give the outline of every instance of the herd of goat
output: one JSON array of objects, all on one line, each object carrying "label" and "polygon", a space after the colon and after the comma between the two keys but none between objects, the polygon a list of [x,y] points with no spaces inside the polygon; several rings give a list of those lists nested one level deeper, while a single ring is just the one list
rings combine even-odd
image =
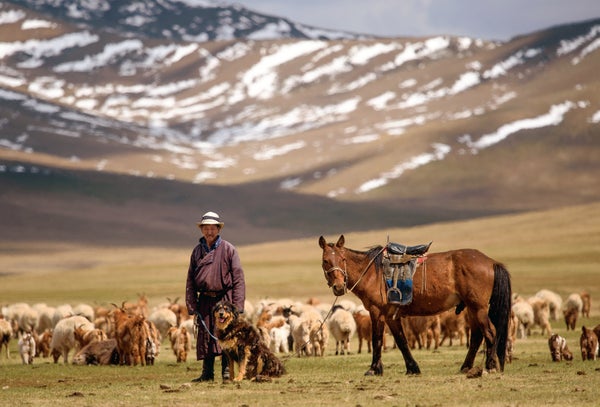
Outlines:
[{"label": "herd of goat", "polygon": [[[152,365],[159,354],[164,339],[168,338],[168,344],[178,362],[186,362],[189,353],[194,349],[195,325],[185,306],[170,300],[149,310],[147,297],[142,294],[135,303],[124,302],[119,306],[62,305],[53,307],[43,304],[16,303],[2,307],[0,317],[0,349],[10,359],[9,342],[16,339],[23,364],[31,364],[35,358],[52,358],[55,364],[61,359],[65,363],[69,363],[69,352],[74,351],[71,362],[78,365]],[[255,305],[246,300],[245,313],[259,332],[265,343],[273,352],[294,354],[298,356],[324,356],[331,336],[335,343],[335,355],[350,353],[353,337],[358,337],[358,353],[363,352],[363,343],[371,353],[371,319],[364,307],[346,299],[333,306],[312,299],[302,302],[280,299],[276,300],[260,300]],[[549,290],[541,290],[529,299],[514,294],[507,350],[507,361],[512,361],[513,346],[517,338],[526,339],[534,327],[540,327],[542,335],[547,335],[551,358],[555,361],[574,359],[565,339],[552,331],[551,322],[564,318],[567,330],[575,330],[578,318],[589,318],[591,302],[589,293],[585,292],[571,294],[564,302],[559,295]],[[439,348],[447,339],[451,347],[455,340],[462,345],[469,342],[469,322],[467,313],[456,314],[453,309],[434,316],[412,317],[403,318],[404,330],[411,348]],[[599,356],[598,341],[600,325],[591,329],[582,324],[580,346],[583,360],[595,360]]]}]

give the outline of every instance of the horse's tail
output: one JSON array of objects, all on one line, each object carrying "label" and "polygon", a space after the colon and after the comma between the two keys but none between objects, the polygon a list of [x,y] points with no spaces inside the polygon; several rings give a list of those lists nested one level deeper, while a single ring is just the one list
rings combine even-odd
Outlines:
[{"label": "horse's tail", "polygon": [[511,279],[508,271],[505,266],[499,263],[494,263],[494,282],[488,314],[489,318],[496,328],[496,353],[500,364],[499,368],[503,372],[505,362],[508,333],[508,328],[511,309]]}]

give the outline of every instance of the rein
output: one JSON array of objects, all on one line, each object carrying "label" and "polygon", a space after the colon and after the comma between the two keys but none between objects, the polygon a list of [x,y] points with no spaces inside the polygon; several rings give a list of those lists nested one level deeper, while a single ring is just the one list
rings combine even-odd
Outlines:
[{"label": "rein", "polygon": [[325,271],[324,272],[326,279],[328,274],[335,270],[339,271],[343,274],[344,278],[344,294],[348,291],[353,292],[354,288],[359,284],[362,279],[366,274],[368,270],[375,260],[386,248],[382,247],[376,255],[372,257],[367,265],[364,269],[359,276],[359,277],[349,290],[347,287],[348,275],[346,270],[347,266],[347,262],[345,257],[341,257],[344,262],[344,270],[338,266],[334,266]]}]

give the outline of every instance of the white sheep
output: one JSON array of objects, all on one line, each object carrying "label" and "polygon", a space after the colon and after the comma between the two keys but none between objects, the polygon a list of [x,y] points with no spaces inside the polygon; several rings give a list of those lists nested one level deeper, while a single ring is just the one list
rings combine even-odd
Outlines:
[{"label": "white sheep", "polygon": [[53,334],[50,346],[51,353],[56,364],[62,354],[65,365],[68,362],[68,355],[71,349],[76,348],[76,342],[74,336],[75,329],[81,327],[86,330],[92,330],[96,327],[87,318],[77,315],[64,318],[58,321],[54,328]]},{"label": "white sheep", "polygon": [[80,315],[86,317],[90,322],[94,322],[95,318],[95,313],[93,307],[90,305],[82,303],[81,303],[73,307],[73,314],[76,315]]},{"label": "white sheep", "polygon": [[559,320],[559,315],[561,311],[562,305],[562,299],[560,295],[552,291],[546,289],[542,289],[535,294],[535,297],[541,298],[547,301],[549,306],[550,318],[555,321]]},{"label": "white sheep", "polygon": [[69,304],[63,304],[56,307],[52,318],[52,326],[55,327],[59,321],[65,318],[75,315],[72,306]]},{"label": "white sheep", "polygon": [[534,313],[532,305],[528,302],[522,299],[518,299],[512,306],[512,309],[515,315],[519,322],[517,330],[517,337],[525,340],[531,328],[534,323]]},{"label": "white sheep", "polygon": [[160,334],[162,338],[166,338],[168,333],[169,329],[173,327],[177,327],[177,315],[171,310],[167,308],[159,308],[152,312],[148,318],[148,320],[154,323]]},{"label": "white sheep", "polygon": [[[329,330],[335,339],[336,341],[336,348],[335,355],[350,353],[350,348],[349,344],[355,333],[357,328],[356,322],[351,312],[343,307],[342,305],[337,305],[332,308],[332,313],[328,320]],[[355,309],[356,307],[351,308]]]},{"label": "white sheep", "polygon": [[33,305],[32,307],[37,310],[38,314],[38,320],[37,325],[35,330],[39,334],[43,333],[48,329],[53,329],[54,325],[52,320],[55,310],[55,308],[42,303],[38,303]]}]

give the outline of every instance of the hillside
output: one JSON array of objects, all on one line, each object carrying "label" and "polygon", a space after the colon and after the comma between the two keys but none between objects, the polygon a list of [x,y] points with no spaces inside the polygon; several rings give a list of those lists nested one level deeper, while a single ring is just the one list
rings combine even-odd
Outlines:
[{"label": "hillside", "polygon": [[302,26],[280,17],[258,15],[235,5],[190,6],[184,2],[147,1],[145,10],[117,6],[94,10],[86,1],[73,6],[60,1],[11,1],[0,3],[0,218],[6,240],[53,239],[111,244],[125,242],[175,246],[195,237],[193,222],[205,209],[219,210],[243,243],[310,236],[328,232],[406,226],[504,213],[539,210],[599,201],[600,83],[596,68],[600,65],[600,18],[521,35],[503,43],[461,37],[379,38]]}]

